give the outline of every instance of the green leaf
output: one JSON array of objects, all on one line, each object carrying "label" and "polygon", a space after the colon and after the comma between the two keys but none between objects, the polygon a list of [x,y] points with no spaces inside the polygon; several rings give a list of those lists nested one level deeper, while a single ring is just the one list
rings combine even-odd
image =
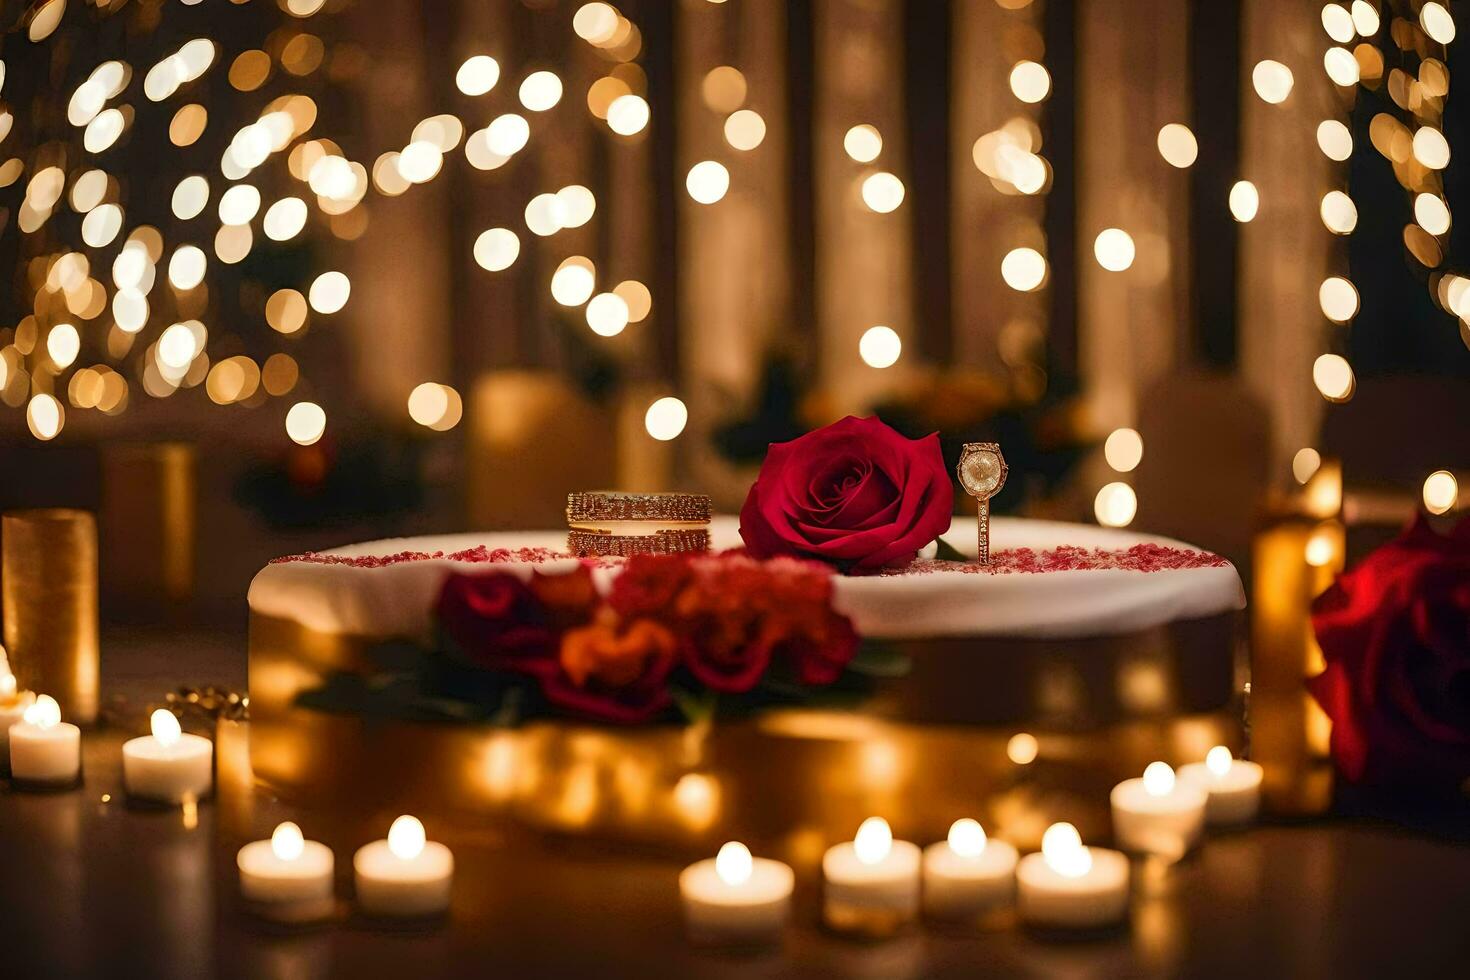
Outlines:
[{"label": "green leaf", "polygon": [[942,537],[937,540],[937,547],[936,558],[939,560],[957,562],[966,562],[970,560],[953,546],[948,543]]},{"label": "green leaf", "polygon": [[911,661],[906,655],[888,645],[870,640],[861,645],[857,654],[848,665],[848,671],[868,677],[887,678],[896,678],[906,676],[911,670]]},{"label": "green leaf", "polygon": [[712,719],[718,706],[719,693],[709,689],[690,691],[678,686],[672,686],[670,692],[676,705],[687,722],[692,725],[706,722]]}]

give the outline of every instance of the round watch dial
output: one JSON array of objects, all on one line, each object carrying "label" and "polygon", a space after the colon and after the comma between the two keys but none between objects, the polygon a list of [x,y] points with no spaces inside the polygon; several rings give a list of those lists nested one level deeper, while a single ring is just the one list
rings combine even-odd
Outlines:
[{"label": "round watch dial", "polygon": [[1002,486],[1004,475],[1004,467],[1000,456],[996,451],[985,449],[967,451],[960,462],[959,474],[962,485],[969,494],[982,498],[994,495]]}]

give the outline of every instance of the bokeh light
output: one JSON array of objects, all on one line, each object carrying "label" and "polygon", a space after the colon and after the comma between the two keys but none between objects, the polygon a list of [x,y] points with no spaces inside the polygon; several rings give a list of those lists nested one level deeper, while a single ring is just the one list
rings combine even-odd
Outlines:
[{"label": "bokeh light", "polygon": [[696,164],[690,170],[686,178],[686,187],[689,194],[696,202],[707,205],[716,203],[724,197],[729,188],[729,172],[723,165],[715,161],[707,160]]},{"label": "bokeh light", "polygon": [[1094,502],[1094,511],[1098,523],[1107,527],[1126,527],[1133,521],[1137,510],[1137,497],[1132,487],[1123,482],[1112,482],[1099,489]]},{"label": "bokeh light", "polygon": [[1131,428],[1120,428],[1113,431],[1105,441],[1104,450],[1105,460],[1112,469],[1119,472],[1131,472],[1141,463],[1144,449],[1142,437],[1137,431]]},{"label": "bokeh light", "polygon": [[1098,262],[1104,269],[1115,272],[1124,271],[1132,266],[1136,253],[1134,241],[1128,233],[1118,228],[1107,228],[1098,234],[1094,243],[1094,253]]},{"label": "bokeh light", "polygon": [[325,431],[326,415],[324,411],[318,404],[308,401],[302,401],[293,405],[286,414],[285,421],[286,432],[292,441],[303,446],[313,445],[321,439]]},{"label": "bokeh light", "polygon": [[1456,477],[1448,471],[1440,470],[1431,474],[1425,479],[1422,490],[1422,496],[1425,507],[1432,514],[1436,515],[1446,513],[1454,507],[1458,500],[1458,483]]},{"label": "bokeh light", "polygon": [[874,126],[867,124],[859,124],[850,128],[844,136],[844,151],[853,160],[860,163],[869,163],[876,159],[881,153],[883,142],[881,134]]},{"label": "bokeh light", "polygon": [[1326,400],[1337,402],[1346,401],[1351,397],[1355,388],[1355,377],[1351,367],[1345,358],[1335,354],[1324,354],[1317,358],[1313,366],[1313,381],[1319,392]]},{"label": "bokeh light", "polygon": [[679,398],[671,396],[664,396],[651,403],[645,414],[645,428],[649,435],[660,441],[669,441],[679,436],[687,425],[688,417],[687,407]]},{"label": "bokeh light", "polygon": [[897,209],[902,203],[905,197],[905,187],[901,180],[894,174],[884,171],[880,171],[870,175],[863,180],[861,187],[861,194],[864,204],[871,210],[878,213],[889,213]]},{"label": "bokeh light", "polygon": [[900,359],[902,348],[902,341],[898,334],[888,326],[878,325],[866,330],[860,339],[859,346],[860,357],[868,366],[879,369],[889,368]]},{"label": "bokeh light", "polygon": [[349,278],[343,273],[336,270],[320,274],[312,283],[308,293],[308,299],[312,309],[321,314],[333,314],[340,311],[346,304],[349,298],[351,285]]},{"label": "bokeh light", "polygon": [[1330,320],[1336,323],[1346,323],[1355,316],[1359,308],[1359,298],[1356,288],[1347,278],[1339,276],[1332,276],[1324,280],[1319,288],[1319,301],[1323,314]]},{"label": "bokeh light", "polygon": [[1023,292],[1034,291],[1042,285],[1047,275],[1047,264],[1045,258],[1037,250],[1027,247],[1012,249],[1004,256],[1001,266],[1001,275],[1006,284],[1016,290]]},{"label": "bokeh light", "polygon": [[1264,101],[1270,104],[1280,104],[1290,96],[1294,81],[1293,75],[1290,69],[1280,62],[1268,59],[1257,62],[1252,71],[1252,84],[1258,96]]},{"label": "bokeh light", "polygon": [[1198,146],[1196,138],[1188,126],[1178,123],[1169,123],[1162,127],[1158,133],[1157,144],[1161,156],[1172,166],[1182,169],[1190,167],[1195,163],[1198,155]]},{"label": "bokeh light", "polygon": [[1235,220],[1242,223],[1250,222],[1256,217],[1259,207],[1259,197],[1257,189],[1252,182],[1245,180],[1235,182],[1230,191],[1228,201],[1230,211]]}]

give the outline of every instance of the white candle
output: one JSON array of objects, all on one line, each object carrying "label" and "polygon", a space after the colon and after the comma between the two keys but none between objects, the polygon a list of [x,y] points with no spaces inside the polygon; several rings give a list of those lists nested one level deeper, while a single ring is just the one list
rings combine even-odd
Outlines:
[{"label": "white candle", "polygon": [[122,746],[124,783],[130,797],[165,804],[177,804],[200,799],[208,794],[213,784],[213,743],[207,738],[182,732],[177,718],[167,709],[157,709],[150,716],[151,735],[130,739]]},{"label": "white candle", "polygon": [[80,730],[76,725],[62,722],[58,703],[48,695],[41,695],[25,710],[22,721],[9,729],[9,742],[12,777],[19,783],[51,787],[69,786],[78,780],[80,773]]},{"label": "white candle", "polygon": [[17,681],[10,669],[4,648],[0,645],[0,772],[9,773],[9,729],[23,720],[24,713],[35,701],[35,695],[29,691],[17,691]]},{"label": "white candle", "polygon": [[426,917],[444,913],[448,909],[454,862],[450,850],[442,843],[427,841],[422,823],[414,817],[406,815],[397,818],[391,826],[387,839],[366,844],[356,852],[353,863],[358,907],[367,915],[383,917]]},{"label": "white candle", "polygon": [[926,847],[923,858],[923,907],[925,914],[931,918],[952,921],[973,920],[1011,904],[1015,889],[1016,848],[1003,841],[989,840],[980,824],[972,819],[964,818],[951,825],[947,840]]},{"label": "white candle", "polygon": [[237,856],[241,893],[251,911],[265,918],[280,922],[302,923],[328,918],[334,910],[333,887],[334,858],[330,849],[320,842],[305,840],[298,826],[288,821],[277,826],[270,839],[251,842],[240,849]]},{"label": "white candle", "polygon": [[1066,822],[1051,825],[1044,835],[1042,852],[1029,854],[1022,858],[1017,869],[1017,908],[1022,921],[1034,926],[1050,929],[1095,929],[1116,925],[1124,919],[1127,911],[1130,870],[1127,858],[1118,851],[1084,846],[1075,828]]},{"label": "white candle", "polygon": [[1180,768],[1180,779],[1207,792],[1206,821],[1212,825],[1238,825],[1251,822],[1256,818],[1259,808],[1263,770],[1260,765],[1246,760],[1234,759],[1226,746],[1221,745],[1210,749],[1203,763],[1190,763]]},{"label": "white candle", "polygon": [[883,818],[869,817],[860,827],[854,841],[832,846],[824,855],[822,864],[825,882],[824,921],[834,929],[874,935],[885,935],[896,931],[916,919],[920,904],[920,849],[912,843],[893,839],[890,827]]},{"label": "white candle", "polygon": [[711,945],[763,945],[778,942],[789,917],[795,875],[787,864],[772,859],[754,858],[742,843],[730,842],[723,845],[715,858],[702,860],[685,868],[680,876],[679,884],[688,936],[696,943]]},{"label": "white candle", "polygon": [[1115,786],[1111,794],[1111,803],[1114,837],[1117,844],[1123,850],[1177,859],[1190,850],[1199,839],[1203,826],[1206,794],[1194,785],[1177,780],[1173,769],[1163,762],[1154,762],[1147,767],[1142,778],[1128,779]]}]

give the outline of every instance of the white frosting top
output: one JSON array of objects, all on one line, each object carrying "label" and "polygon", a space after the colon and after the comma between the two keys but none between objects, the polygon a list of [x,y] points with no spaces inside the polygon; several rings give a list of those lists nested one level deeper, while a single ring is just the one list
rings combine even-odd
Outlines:
[{"label": "white frosting top", "polygon": [[[1177,620],[1200,618],[1245,607],[1245,595],[1235,567],[1225,564],[1143,571],[1116,567],[985,574],[940,568],[899,575],[835,578],[835,602],[864,636],[913,639],[946,636],[989,636],[1069,638],[1130,633]],[[428,635],[433,606],[445,577],[452,571],[508,570],[529,575],[531,568],[553,571],[562,561],[486,563],[443,559],[408,560],[375,567],[295,561],[276,562],[259,571],[249,588],[248,601],[252,611],[295,621],[317,631],[374,637]],[[1065,546],[1118,551],[1142,544],[1189,550],[1190,546],[1170,539],[1085,525],[1001,517],[991,520],[992,555],[1023,547],[1039,551]],[[453,553],[476,547],[565,549],[565,532],[513,532],[398,538],[345,546],[322,554],[345,556],[387,556],[407,551]],[[967,556],[976,554],[975,518],[959,517],[944,538]],[[735,518],[716,518],[711,526],[713,548],[722,549],[741,545]],[[614,562],[593,571],[604,590],[619,569]]]}]

